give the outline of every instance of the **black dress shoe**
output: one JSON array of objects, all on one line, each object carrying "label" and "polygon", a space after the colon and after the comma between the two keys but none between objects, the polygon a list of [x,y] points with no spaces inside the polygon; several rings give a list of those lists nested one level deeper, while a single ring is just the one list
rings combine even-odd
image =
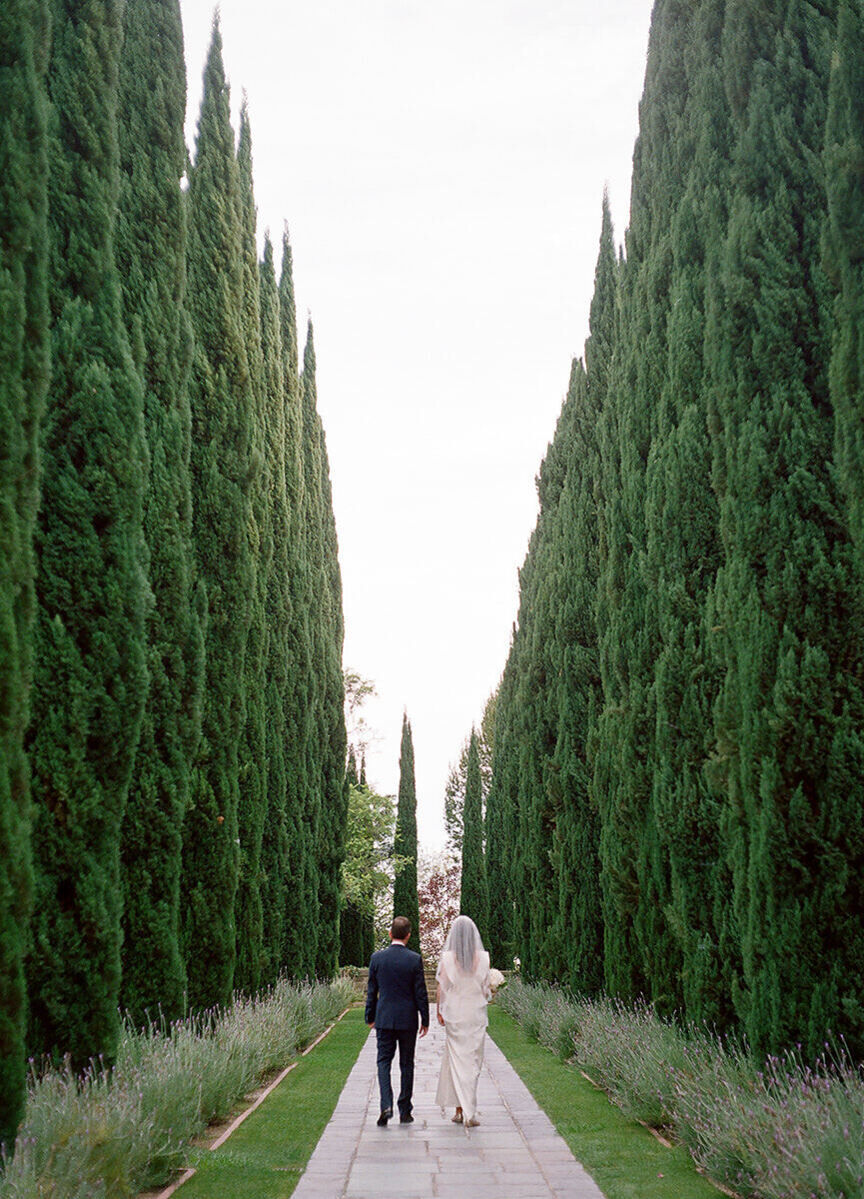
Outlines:
[{"label": "black dress shoe", "polygon": [[400,1124],[409,1124],[414,1122],[414,1117],[409,1114],[400,1116]]},{"label": "black dress shoe", "polygon": [[381,1112],[377,1121],[377,1125],[381,1127],[386,1126],[390,1118],[392,1118],[393,1113],[392,1109],[386,1109]]}]

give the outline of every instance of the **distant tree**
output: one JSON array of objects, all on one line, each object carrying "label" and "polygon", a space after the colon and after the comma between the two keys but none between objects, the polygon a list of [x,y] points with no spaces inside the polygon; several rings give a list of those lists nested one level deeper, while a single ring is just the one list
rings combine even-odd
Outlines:
[{"label": "distant tree", "polygon": [[346,668],[343,672],[345,695],[345,717],[348,742],[354,750],[358,761],[362,759],[373,735],[364,717],[363,708],[367,699],[374,697],[377,693],[373,682],[352,669]]},{"label": "distant tree", "polygon": [[393,914],[405,916],[411,921],[412,929],[410,945],[419,949],[419,906],[417,880],[417,863],[418,853],[414,753],[411,727],[406,713],[403,718],[400,759],[400,776],[394,847],[395,856]]},{"label": "distant tree", "polygon": [[[458,763],[450,768],[445,789],[444,817],[448,851],[457,859],[461,861],[462,847],[463,812],[470,741],[470,737],[463,743]],[[492,761],[497,690],[490,695],[485,704],[478,735],[478,744],[483,808],[484,812],[492,776]]]},{"label": "distant tree", "polygon": [[513,882],[516,876],[515,860],[516,850],[514,835],[518,785],[518,760],[514,726],[517,716],[513,693],[518,667],[515,649],[515,628],[514,638],[496,695],[495,729],[491,779],[484,822],[487,877],[495,881],[489,889],[489,926],[486,947],[490,953],[492,965],[500,969],[512,969],[515,954],[514,935],[515,893]]},{"label": "distant tree", "polygon": [[418,866],[418,888],[421,950],[426,961],[434,964],[438,962],[449,930],[460,911],[460,896],[461,866],[447,850],[436,854],[421,853]]},{"label": "distant tree", "polygon": [[482,787],[480,769],[479,741],[476,731],[472,729],[466,771],[466,783],[463,816],[463,830],[460,907],[461,913],[471,917],[477,926],[483,939],[487,938],[488,912],[488,894],[484,852],[482,800]]},{"label": "distant tree", "polygon": [[349,745],[348,758],[348,762],[346,768],[346,779],[349,785],[359,786],[359,780],[356,756],[353,745]]},{"label": "distant tree", "polygon": [[342,879],[343,917],[347,916],[341,931],[340,964],[365,964],[376,942],[381,939],[385,931],[380,916],[383,906],[390,898],[393,839],[396,815],[394,797],[381,795],[358,783],[350,783],[349,789],[348,811]]}]

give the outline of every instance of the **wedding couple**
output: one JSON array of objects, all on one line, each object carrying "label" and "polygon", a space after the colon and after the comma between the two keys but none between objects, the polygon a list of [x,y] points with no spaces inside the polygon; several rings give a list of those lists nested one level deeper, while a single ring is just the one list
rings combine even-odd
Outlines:
[{"label": "wedding couple", "polygon": [[[453,1121],[471,1127],[477,1126],[477,1084],[482,1064],[488,1005],[493,983],[504,979],[497,971],[490,971],[490,957],[483,947],[477,927],[469,917],[460,914],[450,929],[437,971],[437,1017],[447,1033],[435,1101],[442,1107],[455,1106]],[[412,930],[409,919],[400,916],[395,918],[390,930],[391,946],[373,954],[370,962],[365,1016],[367,1024],[376,1028],[380,1107],[379,1126],[386,1126],[393,1113],[391,1066],[398,1044],[401,1081],[398,1107],[401,1124],[412,1124],[414,1061],[419,1015],[421,1039],[429,1032],[429,1006],[421,956],[406,947]]]}]

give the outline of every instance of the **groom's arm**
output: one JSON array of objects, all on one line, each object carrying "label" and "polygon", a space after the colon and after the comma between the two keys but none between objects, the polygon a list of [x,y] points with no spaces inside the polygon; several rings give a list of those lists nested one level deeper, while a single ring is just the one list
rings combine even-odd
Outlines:
[{"label": "groom's arm", "polygon": [[365,1022],[370,1026],[374,1024],[377,1005],[378,992],[377,975],[377,965],[374,961],[370,961],[368,976],[365,1015]]},{"label": "groom's arm", "polygon": [[429,1004],[424,972],[422,963],[422,959],[418,959],[414,980],[415,1002],[420,1014],[422,1029],[428,1029],[429,1024]]}]

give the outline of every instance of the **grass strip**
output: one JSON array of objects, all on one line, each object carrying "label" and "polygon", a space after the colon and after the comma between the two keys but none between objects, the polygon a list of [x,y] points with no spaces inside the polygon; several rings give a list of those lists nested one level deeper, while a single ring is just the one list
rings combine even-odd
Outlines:
[{"label": "grass strip", "polygon": [[619,1111],[604,1094],[589,1083],[577,1069],[560,1061],[547,1048],[529,1039],[518,1023],[508,1014],[492,1004],[489,1009],[489,1033],[572,1151],[609,1199],[718,1199],[719,1191],[698,1172],[684,1147],[664,1148],[648,1130]]},{"label": "grass strip", "polygon": [[309,1053],[249,1118],[235,1131],[227,1142],[214,1152],[201,1150],[190,1163],[197,1172],[178,1192],[179,1199],[284,1199],[291,1195],[330,1117],[347,1078],[368,1034],[361,1006],[349,1011],[316,1048]]}]

